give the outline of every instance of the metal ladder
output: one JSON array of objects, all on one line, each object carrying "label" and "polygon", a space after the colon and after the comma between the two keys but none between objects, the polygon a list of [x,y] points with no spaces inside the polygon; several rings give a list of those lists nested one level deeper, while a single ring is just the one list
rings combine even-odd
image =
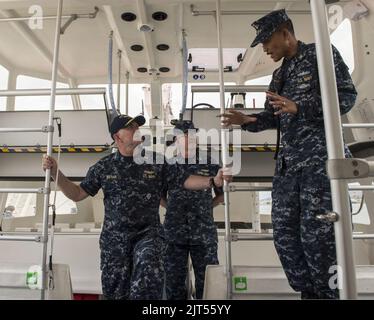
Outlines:
[{"label": "metal ladder", "polygon": [[[32,241],[41,243],[42,247],[41,274],[41,298],[43,301],[46,297],[45,290],[47,290],[47,261],[48,239],[48,224],[50,191],[51,173],[51,169],[46,170],[44,187],[36,188],[23,188],[19,189],[13,188],[4,188],[0,189],[0,193],[35,193],[44,195],[43,214],[43,226],[41,235],[33,236],[27,236],[7,235],[9,236],[0,235],[0,240],[17,241]],[[52,69],[52,81],[50,93],[50,104],[48,124],[40,128],[4,128],[0,129],[0,133],[15,132],[38,132],[47,133],[47,155],[51,157],[52,151],[54,126],[53,126],[55,106],[56,87],[57,77],[57,72],[59,53],[61,27],[62,9],[63,0],[58,0],[54,45],[54,51]]]}]

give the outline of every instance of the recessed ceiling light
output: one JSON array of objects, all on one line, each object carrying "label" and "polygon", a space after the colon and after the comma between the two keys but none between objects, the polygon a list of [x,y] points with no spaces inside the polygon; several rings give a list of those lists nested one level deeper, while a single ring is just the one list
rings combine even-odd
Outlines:
[{"label": "recessed ceiling light", "polygon": [[169,49],[169,45],[165,44],[160,44],[156,46],[157,49],[161,51],[165,51]]},{"label": "recessed ceiling light", "polygon": [[140,67],[136,70],[139,72],[143,73],[147,72],[147,68],[143,67]]},{"label": "recessed ceiling light", "polygon": [[170,68],[166,67],[160,67],[159,70],[161,72],[169,72],[170,70]]},{"label": "recessed ceiling light", "polygon": [[136,19],[136,15],[134,13],[130,12],[123,12],[121,16],[122,20],[129,22],[134,21]]},{"label": "recessed ceiling light", "polygon": [[166,20],[168,16],[167,13],[161,11],[157,11],[152,14],[152,18],[157,21],[162,21]]},{"label": "recessed ceiling light", "polygon": [[132,45],[131,48],[130,46],[131,50],[136,51],[141,51],[143,50],[143,46],[138,44],[134,44],[136,45]]}]

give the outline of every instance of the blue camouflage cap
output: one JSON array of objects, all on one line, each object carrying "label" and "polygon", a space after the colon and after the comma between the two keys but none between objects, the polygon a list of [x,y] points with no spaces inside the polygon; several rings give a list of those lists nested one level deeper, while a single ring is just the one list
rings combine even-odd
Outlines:
[{"label": "blue camouflage cap", "polygon": [[176,129],[180,130],[184,133],[188,133],[188,130],[194,130],[198,131],[198,129],[196,128],[191,120],[172,120],[171,123],[171,125],[174,125],[174,129]]},{"label": "blue camouflage cap", "polygon": [[290,20],[284,8],[280,10],[273,11],[251,24],[256,30],[257,35],[253,42],[252,41],[251,47],[254,47],[261,43],[265,42],[277,29],[281,24],[285,22]]}]

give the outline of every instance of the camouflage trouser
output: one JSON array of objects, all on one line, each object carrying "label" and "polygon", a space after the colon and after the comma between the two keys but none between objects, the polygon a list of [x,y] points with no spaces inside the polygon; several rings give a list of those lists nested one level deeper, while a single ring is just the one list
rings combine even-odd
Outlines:
[{"label": "camouflage trouser", "polygon": [[329,288],[329,280],[335,273],[329,273],[329,269],[337,264],[333,223],[316,220],[316,215],[326,213],[332,209],[330,184],[324,166],[311,166],[296,171],[285,168],[274,176],[272,198],[272,218],[275,247],[291,287],[296,291],[301,291],[303,297],[330,299],[338,298],[338,290]]},{"label": "camouflage trouser", "polygon": [[202,299],[204,287],[205,271],[207,265],[211,265],[218,264],[217,247],[217,243],[213,242],[211,243],[206,243],[199,245],[188,245],[169,243],[166,246],[165,257],[164,261],[165,265],[166,295],[168,300],[185,300],[187,297],[187,289],[186,284],[188,257],[190,253],[195,277],[196,299]]},{"label": "camouflage trouser", "polygon": [[106,299],[162,299],[162,295],[164,278],[164,273],[162,259],[163,240],[159,238],[151,235],[146,235],[134,241],[128,241],[121,250],[102,251],[101,255],[102,279],[102,283],[103,293]]}]

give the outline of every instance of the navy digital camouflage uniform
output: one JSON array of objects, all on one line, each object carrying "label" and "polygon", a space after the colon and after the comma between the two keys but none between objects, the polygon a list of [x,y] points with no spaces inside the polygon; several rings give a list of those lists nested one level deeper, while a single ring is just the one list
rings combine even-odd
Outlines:
[{"label": "navy digital camouflage uniform", "polygon": [[[291,287],[296,291],[300,291],[303,298],[338,298],[338,291],[331,289],[328,284],[331,274],[329,268],[337,264],[333,223],[318,221],[316,216],[332,210],[330,183],[325,168],[325,163],[328,158],[327,153],[315,44],[306,44],[299,41],[297,55],[290,59],[284,59],[281,67],[274,71],[269,91],[275,92],[296,103],[298,110],[297,114],[281,113],[279,117],[281,135],[281,148],[277,157],[275,173],[273,180],[272,203],[272,219],[275,246]],[[357,94],[347,67],[337,49],[333,47],[333,53],[341,115],[349,112],[354,105]],[[253,24],[259,32],[252,46],[269,38],[279,24],[289,19],[284,10],[273,12]],[[274,110],[267,99],[265,103],[265,111],[254,115],[258,121],[242,126],[245,130],[256,132],[277,127],[278,116],[274,116]],[[345,146],[346,156],[351,155]]]},{"label": "navy digital camouflage uniform", "polygon": [[172,179],[174,184],[183,184],[187,177],[184,173],[173,171],[177,168],[168,165],[146,164],[140,165],[134,162],[133,157],[126,157],[117,152],[102,159],[90,168],[81,186],[89,195],[93,196],[102,188],[104,195],[105,216],[100,239],[102,279],[103,293],[106,299],[162,299],[164,275],[162,256],[163,252],[163,232],[159,217],[159,207],[162,191]]},{"label": "navy digital camouflage uniform", "polygon": [[[206,266],[211,265],[218,264],[217,247],[218,240],[217,235],[217,229],[214,223],[212,201],[212,190],[210,189],[195,191],[185,189],[178,183],[168,184],[167,197],[167,209],[164,223],[165,239],[166,246],[165,255],[165,282],[167,298],[171,300],[183,300],[187,298],[187,290],[186,283],[188,259],[188,255],[190,254],[195,276],[196,299],[202,299],[203,293]],[[172,166],[179,168],[172,171],[182,172],[187,175],[215,176],[220,168],[219,165],[212,161],[210,157],[204,157],[197,155],[195,160],[185,159],[180,155],[173,158],[176,163]],[[193,128],[193,124],[184,120],[184,126],[176,125],[176,128],[182,129],[187,125],[188,129]],[[215,190],[216,195],[222,193],[222,188]]]}]

